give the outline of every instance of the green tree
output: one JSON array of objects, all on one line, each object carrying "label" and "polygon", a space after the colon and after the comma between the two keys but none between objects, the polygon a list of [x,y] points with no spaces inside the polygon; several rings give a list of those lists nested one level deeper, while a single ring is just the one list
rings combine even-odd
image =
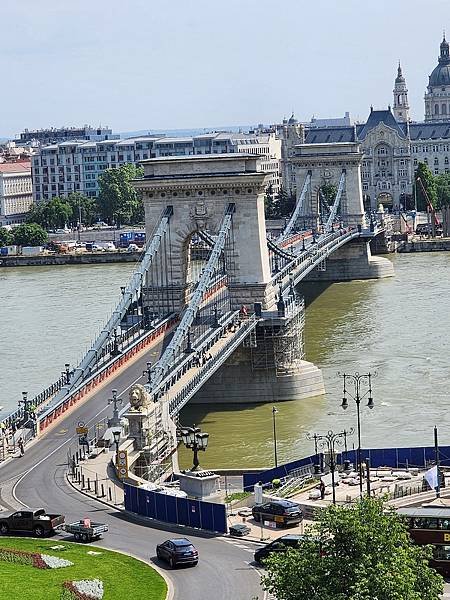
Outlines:
[{"label": "green tree", "polygon": [[263,586],[279,600],[391,600],[439,600],[443,590],[443,578],[427,565],[431,554],[431,548],[414,545],[401,518],[393,512],[387,510],[383,500],[364,498],[353,508],[331,506],[320,511],[318,520],[308,532],[309,536],[298,549],[274,555],[266,559],[267,574],[263,579]]},{"label": "green tree", "polygon": [[333,204],[335,200],[337,193],[338,189],[336,185],[329,183],[324,183],[320,188],[321,193],[323,198],[327,204],[330,208]]},{"label": "green tree", "polygon": [[72,211],[71,225],[75,228],[78,224],[80,217],[80,211],[81,213],[81,223],[86,226],[92,226],[98,219],[99,214],[98,210],[98,206],[96,198],[90,198],[79,192],[73,192],[67,195],[67,202],[70,206]]},{"label": "green tree", "polygon": [[134,218],[140,218],[141,212],[139,205],[142,204],[142,200],[130,183],[132,179],[135,179],[143,176],[143,169],[132,164],[125,164],[116,169],[107,169],[99,178],[99,182],[100,192],[98,200],[99,211],[103,219],[109,223],[115,223],[119,228],[122,223],[132,223]]},{"label": "green tree", "polygon": [[48,234],[38,223],[24,223],[13,229],[13,239],[15,244],[22,246],[39,246],[46,243],[48,239]]},{"label": "green tree", "polygon": [[435,209],[437,206],[437,194],[435,177],[427,165],[423,162],[419,162],[415,173],[414,192],[416,195],[418,211],[426,211],[428,204],[420,182],[416,181],[419,177],[431,203]]},{"label": "green tree", "polygon": [[45,229],[51,229],[62,228],[71,222],[73,212],[72,208],[67,199],[59,197],[55,197],[50,200],[40,202],[37,204],[33,204],[27,216],[27,223],[37,223]]},{"label": "green tree", "polygon": [[13,242],[13,236],[11,232],[7,229],[3,227],[0,227],[0,247],[5,246],[11,245]]},{"label": "green tree", "polygon": [[435,177],[437,197],[437,208],[440,209],[441,207],[450,205],[450,173],[444,173]]},{"label": "green tree", "polygon": [[286,217],[290,215],[293,211],[295,206],[296,200],[294,193],[290,195],[281,187],[277,197],[277,201],[279,213],[279,217]]}]

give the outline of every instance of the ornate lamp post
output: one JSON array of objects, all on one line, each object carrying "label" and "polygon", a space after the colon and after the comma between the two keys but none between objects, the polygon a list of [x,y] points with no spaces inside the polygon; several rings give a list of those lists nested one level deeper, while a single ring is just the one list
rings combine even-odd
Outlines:
[{"label": "ornate lamp post", "polygon": [[30,401],[28,399],[28,392],[23,390],[22,395],[22,400],[19,400],[18,403],[19,407],[22,403],[23,404],[24,410],[24,424],[25,422],[26,424],[30,417],[29,412],[29,405]]},{"label": "ornate lamp post", "polygon": [[64,368],[65,366],[65,370],[61,372],[62,377],[63,385],[65,385],[69,384],[70,380],[70,363],[65,363]]},{"label": "ornate lamp post", "polygon": [[[112,393],[112,398],[108,399],[108,404],[113,403],[113,416],[108,422],[108,426],[111,427],[120,426],[120,421],[118,404],[119,406],[123,402],[121,398],[117,398],[117,390],[113,388]],[[119,434],[120,436],[120,431]]]},{"label": "ornate lamp post", "polygon": [[[341,405],[345,411],[348,407],[348,398],[352,399],[356,404],[357,410],[357,428],[358,442],[357,457],[359,478],[360,498],[363,494],[363,477],[361,455],[361,430],[360,407],[361,401],[367,397],[368,401],[366,406],[370,409],[373,409],[374,405],[372,394],[371,379],[376,376],[376,373],[359,374],[357,371],[355,374],[338,373],[338,376],[343,378],[343,397]],[[350,393],[347,387],[349,381],[354,390]]]},{"label": "ornate lamp post", "polygon": [[207,433],[202,433],[200,429],[194,425],[193,427],[186,427],[181,430],[181,438],[183,442],[186,447],[192,449],[193,453],[193,466],[191,471],[195,471],[199,467],[198,452],[206,450],[208,444],[209,434]]},{"label": "ornate lamp post", "polygon": [[336,465],[335,456],[335,450],[336,446],[343,446],[346,436],[353,433],[353,429],[347,432],[343,431],[335,434],[331,429],[326,434],[320,435],[316,434],[312,435],[307,432],[306,436],[308,440],[314,440],[315,446],[317,448],[322,448],[327,449],[330,457],[330,466],[332,485],[332,500],[333,504],[336,504],[335,488],[335,469]]}]

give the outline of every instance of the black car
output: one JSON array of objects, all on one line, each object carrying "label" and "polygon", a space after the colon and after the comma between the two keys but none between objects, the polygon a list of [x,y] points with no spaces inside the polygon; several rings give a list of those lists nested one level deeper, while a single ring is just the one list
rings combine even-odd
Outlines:
[{"label": "black car", "polygon": [[288,534],[289,535],[282,536],[260,548],[254,553],[254,560],[259,563],[260,563],[271,554],[276,553],[284,552],[290,548],[298,548],[300,542],[306,538],[302,535]]},{"label": "black car", "polygon": [[255,505],[252,509],[252,514],[256,522],[265,521],[273,521],[280,525],[297,525],[302,521],[303,515],[299,505],[288,500],[275,500],[259,505]]},{"label": "black car", "polygon": [[172,569],[182,564],[194,566],[198,565],[198,552],[192,543],[186,538],[174,538],[157,545],[156,550],[156,554],[158,559],[167,561]]}]

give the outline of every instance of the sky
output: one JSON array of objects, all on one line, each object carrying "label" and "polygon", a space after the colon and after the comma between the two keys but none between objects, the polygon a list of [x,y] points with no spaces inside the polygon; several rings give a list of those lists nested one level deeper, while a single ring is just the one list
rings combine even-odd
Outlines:
[{"label": "sky", "polygon": [[277,0],[75,0],[21,0],[17,2],[2,0],[0,29],[2,42],[0,65],[2,76],[0,100],[0,137],[14,136],[24,129],[84,125],[108,125],[115,131],[191,128],[278,122],[293,111],[300,120],[342,116],[348,110],[353,119],[365,120],[372,106],[385,109],[392,101],[392,91],[398,60],[401,60],[408,87],[412,119],[423,120],[423,98],[429,75],[436,64],[443,30],[447,29],[450,39],[450,0]]}]

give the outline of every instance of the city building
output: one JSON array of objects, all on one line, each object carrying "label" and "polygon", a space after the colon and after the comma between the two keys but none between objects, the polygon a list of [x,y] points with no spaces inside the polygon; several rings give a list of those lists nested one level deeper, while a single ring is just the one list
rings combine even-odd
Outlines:
[{"label": "city building", "polygon": [[20,161],[16,162],[8,162],[0,163],[0,226],[19,224],[25,220],[26,214],[29,210],[33,202],[32,188],[31,165],[30,161]]},{"label": "city building", "polygon": [[203,154],[215,154],[243,152],[260,156],[263,170],[271,173],[271,182],[274,194],[279,191],[280,179],[281,140],[277,138],[274,132],[248,134],[215,132],[191,137],[176,138],[149,136],[118,140],[89,141],[73,140],[41,147],[39,153],[34,156],[32,162],[33,191],[36,202],[58,196],[65,196],[72,192],[79,192],[95,198],[99,192],[98,178],[105,169],[117,167],[126,163],[138,164],[142,160],[155,157]]},{"label": "city building", "polygon": [[283,188],[290,194],[300,194],[296,184],[295,165],[288,160],[295,154],[295,146],[304,143],[322,143],[359,142],[364,155],[361,170],[362,187],[366,209],[376,209],[381,202],[388,209],[398,209],[405,206],[412,195],[414,173],[419,162],[426,163],[435,175],[450,172],[450,68],[449,45],[444,36],[441,46],[438,64],[430,75],[425,101],[425,120],[421,122],[411,121],[406,80],[399,62],[393,90],[393,105],[384,110],[375,110],[371,107],[367,121],[363,123],[320,126],[298,123],[294,116],[276,128],[282,141],[281,164]]},{"label": "city building", "polygon": [[118,139],[118,135],[112,133],[112,129],[100,126],[96,128],[86,125],[82,127],[74,127],[52,128],[33,130],[25,129],[15,141],[17,144],[25,144],[31,142],[37,142],[41,145],[45,145],[55,143],[60,143],[69,140],[77,140],[96,141]]}]

